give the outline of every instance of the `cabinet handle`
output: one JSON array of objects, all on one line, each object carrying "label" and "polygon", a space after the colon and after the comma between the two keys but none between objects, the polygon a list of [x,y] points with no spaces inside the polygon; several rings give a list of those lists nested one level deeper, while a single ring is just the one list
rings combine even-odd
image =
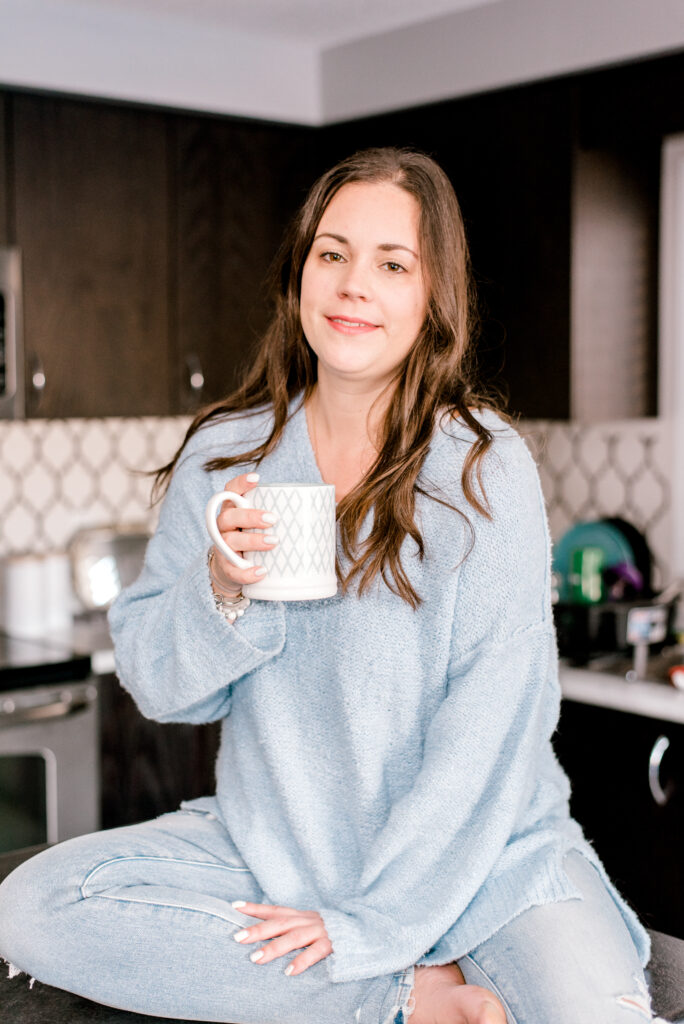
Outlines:
[{"label": "cabinet handle", "polygon": [[660,780],[660,770],[663,757],[670,745],[669,737],[661,734],[656,740],[650,753],[648,771],[648,782],[650,791],[654,801],[660,806],[666,806],[671,796],[674,788],[671,779],[663,789]]},{"label": "cabinet handle", "polygon": [[41,360],[37,357],[34,357],[31,364],[31,383],[34,390],[40,394],[44,391],[46,384],[46,377]]},{"label": "cabinet handle", "polygon": [[188,381],[190,389],[194,392],[198,393],[202,391],[204,387],[205,381],[199,358],[195,353],[187,353],[185,360],[188,373]]}]

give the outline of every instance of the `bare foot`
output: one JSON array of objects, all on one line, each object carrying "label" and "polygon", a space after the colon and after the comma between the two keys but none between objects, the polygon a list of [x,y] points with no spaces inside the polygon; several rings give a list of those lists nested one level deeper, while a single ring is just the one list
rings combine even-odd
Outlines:
[{"label": "bare foot", "polygon": [[466,984],[463,974],[456,963],[444,965],[416,968],[413,995],[416,1004],[409,1018],[409,1024],[506,1024],[506,1015],[498,998],[489,990],[479,986]]}]

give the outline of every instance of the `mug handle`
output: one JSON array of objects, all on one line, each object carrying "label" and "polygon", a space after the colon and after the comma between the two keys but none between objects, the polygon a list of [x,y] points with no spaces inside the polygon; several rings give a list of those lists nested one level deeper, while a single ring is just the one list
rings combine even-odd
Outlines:
[{"label": "mug handle", "polygon": [[239,555],[227,545],[218,528],[216,519],[219,508],[226,501],[231,501],[240,508],[248,509],[253,507],[245,497],[234,492],[228,491],[223,491],[212,496],[206,507],[205,515],[207,528],[211,538],[218,549],[237,567],[243,569],[253,568],[252,563]]}]

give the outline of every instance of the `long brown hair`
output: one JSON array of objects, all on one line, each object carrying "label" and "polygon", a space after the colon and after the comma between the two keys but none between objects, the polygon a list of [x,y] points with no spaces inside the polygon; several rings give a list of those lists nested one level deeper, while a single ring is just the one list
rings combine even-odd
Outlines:
[{"label": "long brown hair", "polygon": [[[344,576],[338,566],[343,590],[357,577],[359,593],[366,591],[377,576],[414,608],[421,602],[401,562],[400,549],[407,534],[415,542],[421,560],[424,556],[424,541],[414,519],[416,492],[453,507],[447,501],[425,491],[418,481],[438,417],[445,412],[461,418],[476,436],[462,467],[462,488],[468,503],[481,514],[490,516],[481,479],[482,458],[492,442],[492,435],[470,411],[474,408],[502,409],[500,396],[477,389],[473,348],[477,319],[470,261],[461,211],[453,189],[444,171],[428,155],[408,149],[374,148],[356,153],[338,164],[316,181],[286,236],[275,263],[272,284],[276,310],[241,385],[227,397],[201,410],[191,423],[182,445],[170,463],[157,470],[153,497],[162,495],[186,443],[198,430],[216,420],[239,412],[250,414],[267,405],[273,412],[273,426],[268,439],[247,451],[207,461],[207,471],[226,470],[238,464],[259,463],[277,446],[289,417],[291,400],[300,394],[304,403],[311,395],[317,379],[316,358],[302,332],[299,302],[302,270],[323,213],[336,193],[348,182],[393,183],[415,197],[420,207],[419,235],[421,261],[430,287],[426,320],[412,348],[397,372],[393,395],[381,424],[379,454],[364,479],[340,501],[337,512],[342,549],[351,566]],[[372,512],[371,532],[361,545],[357,539],[362,522]],[[475,493],[475,478],[484,500]]]}]

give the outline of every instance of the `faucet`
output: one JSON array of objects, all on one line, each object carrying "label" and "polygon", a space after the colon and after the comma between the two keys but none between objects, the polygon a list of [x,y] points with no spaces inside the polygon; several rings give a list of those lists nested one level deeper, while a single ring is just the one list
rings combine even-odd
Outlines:
[{"label": "faucet", "polygon": [[627,643],[634,646],[633,667],[627,672],[626,677],[629,681],[642,680],[646,678],[650,645],[663,642],[667,636],[671,605],[681,595],[682,585],[681,581],[674,581],[667,588],[657,595],[647,605],[630,608],[627,616],[626,633]]}]

